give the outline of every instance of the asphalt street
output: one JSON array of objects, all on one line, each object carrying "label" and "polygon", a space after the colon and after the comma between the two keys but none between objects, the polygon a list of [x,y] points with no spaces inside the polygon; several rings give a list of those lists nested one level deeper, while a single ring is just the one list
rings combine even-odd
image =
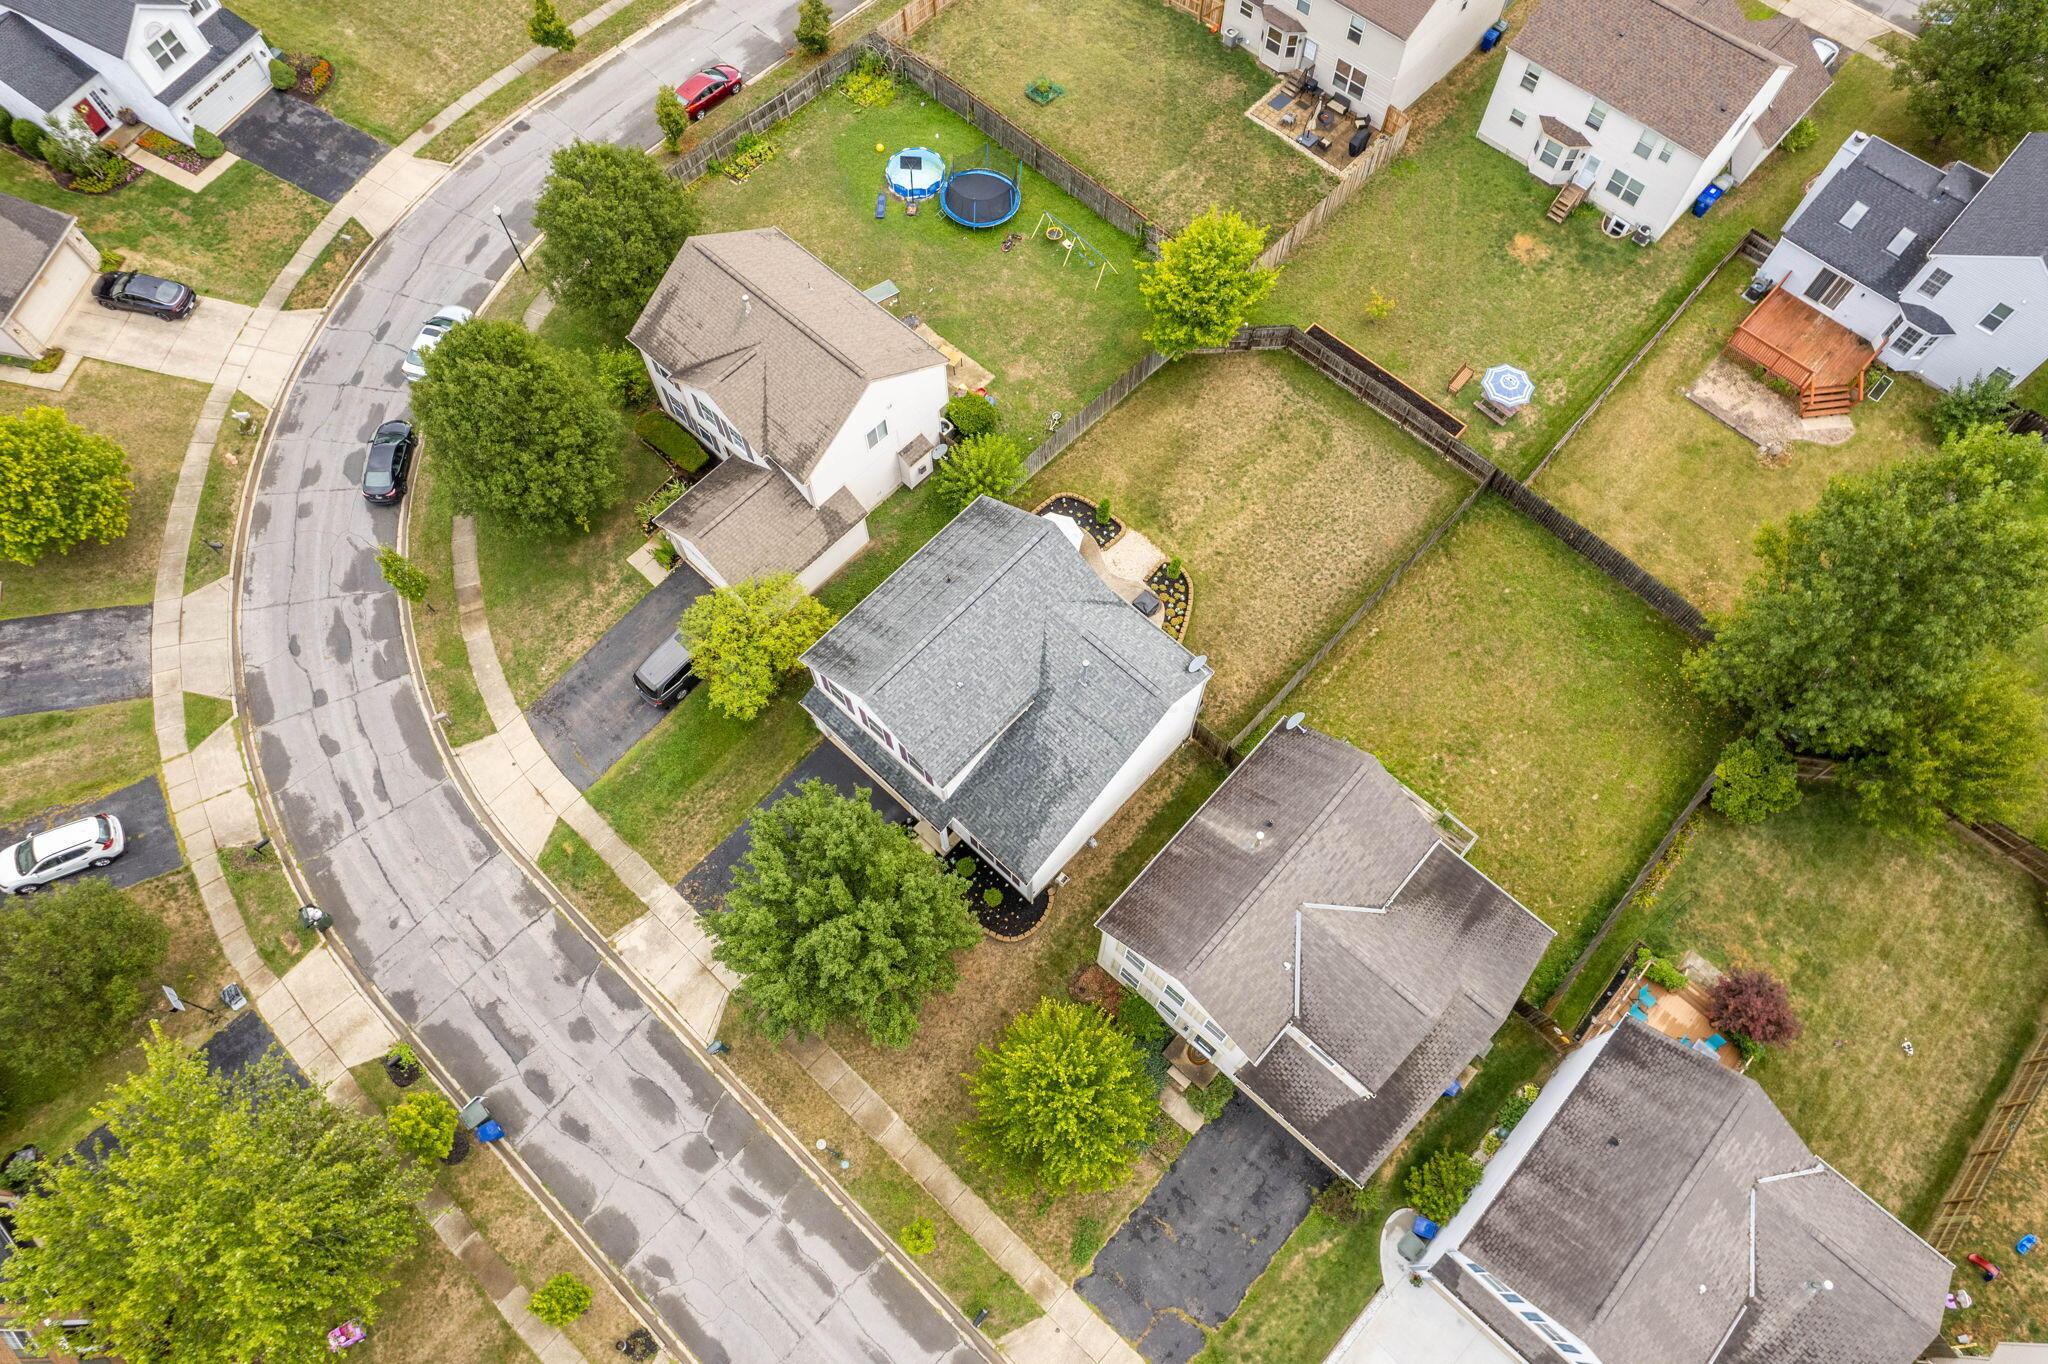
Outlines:
[{"label": "asphalt street", "polygon": [[346,471],[375,425],[408,407],[399,359],[422,323],[444,302],[476,306],[514,258],[493,209],[524,239],[550,152],[578,136],[647,147],[656,140],[651,94],[714,59],[762,69],[790,44],[795,4],[707,0],[592,69],[473,154],[380,242],[314,342],[278,414],[253,501],[239,589],[238,642],[260,763],[293,848],[339,932],[376,986],[470,1094],[482,1094],[524,1158],[702,1362],[965,1360],[984,1356],[571,926],[483,827],[443,768],[403,649],[398,606],[373,562],[380,528]]},{"label": "asphalt street", "polygon": [[663,640],[675,634],[682,612],[699,596],[712,591],[708,583],[685,565],[678,565],[564,673],[529,711],[527,719],[539,743],[578,790],[587,790],[659,721],[666,712],[645,699],[633,684],[632,673]]},{"label": "asphalt street", "polygon": [[94,609],[0,621],[0,718],[53,710],[73,709],[139,698],[150,693],[150,606],[129,606]]},{"label": "asphalt street", "polygon": [[100,813],[112,814],[120,821],[126,842],[124,854],[104,869],[87,869],[50,885],[53,890],[83,878],[103,878],[119,888],[134,885],[179,868],[185,861],[172,830],[164,793],[155,775],[103,796],[65,808],[48,811],[18,824],[0,827],[0,847],[79,818]]}]

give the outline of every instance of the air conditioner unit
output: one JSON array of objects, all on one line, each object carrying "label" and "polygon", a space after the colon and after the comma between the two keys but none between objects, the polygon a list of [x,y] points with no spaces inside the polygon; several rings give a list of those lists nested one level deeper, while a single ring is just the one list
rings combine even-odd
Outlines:
[{"label": "air conditioner unit", "polygon": [[1655,237],[1647,226],[1637,227],[1631,235],[1631,239],[1640,246],[1647,246],[1655,242]]},{"label": "air conditioner unit", "polygon": [[1633,229],[1633,225],[1626,221],[1612,214],[1603,216],[1602,225],[1602,230],[1609,237],[1618,239],[1627,236]]}]

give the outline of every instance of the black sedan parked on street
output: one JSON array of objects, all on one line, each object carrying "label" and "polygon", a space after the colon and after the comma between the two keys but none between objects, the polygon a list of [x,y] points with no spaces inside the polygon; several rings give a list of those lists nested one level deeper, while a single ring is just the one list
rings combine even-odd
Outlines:
[{"label": "black sedan parked on street", "polygon": [[199,301],[195,292],[186,285],[138,272],[124,271],[100,275],[93,287],[93,296],[103,307],[114,310],[148,313],[167,320],[181,320],[190,315]]},{"label": "black sedan parked on street", "polygon": [[418,438],[411,424],[402,420],[391,420],[380,425],[372,439],[361,484],[362,493],[366,500],[379,505],[396,504],[404,495]]}]

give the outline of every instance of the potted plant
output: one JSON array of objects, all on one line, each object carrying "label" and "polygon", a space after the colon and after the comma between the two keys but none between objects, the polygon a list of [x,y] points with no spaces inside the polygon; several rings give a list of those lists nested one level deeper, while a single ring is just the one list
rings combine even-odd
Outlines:
[{"label": "potted plant", "polygon": [[407,1042],[395,1042],[383,1057],[383,1065],[389,1078],[396,1087],[403,1089],[418,1081],[423,1072],[416,1053]]},{"label": "potted plant", "polygon": [[658,1351],[658,1343],[650,1331],[644,1328],[636,1328],[615,1344],[615,1351],[630,1361],[648,1361],[653,1359]]}]

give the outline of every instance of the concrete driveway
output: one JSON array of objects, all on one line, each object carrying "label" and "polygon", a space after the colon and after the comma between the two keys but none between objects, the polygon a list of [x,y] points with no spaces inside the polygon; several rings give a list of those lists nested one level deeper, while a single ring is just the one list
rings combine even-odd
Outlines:
[{"label": "concrete driveway", "polygon": [[[805,780],[821,779],[849,798],[859,788],[870,789],[869,801],[888,821],[901,822],[911,818],[907,810],[854,764],[838,747],[821,740],[757,806],[765,809],[791,793]],[[750,847],[750,831],[744,823],[728,835],[678,882],[677,889],[700,914],[722,909],[726,892],[730,889],[736,867]]]},{"label": "concrete driveway", "polygon": [[681,612],[696,598],[711,591],[709,584],[682,564],[652,589],[544,694],[527,715],[537,740],[578,790],[586,790],[657,724],[665,712],[644,699],[632,683],[632,673],[661,642],[675,632]]},{"label": "concrete driveway", "polygon": [[1334,1177],[1256,1105],[1239,1095],[1218,1119],[1203,1125],[1153,1191],[1096,1257],[1093,1271],[1078,1282],[1075,1289],[1152,1364],[1184,1364],[1203,1348],[1206,1339],[1194,1323],[1218,1327],[1233,1314],[1251,1285],[1308,1212],[1315,1196]]},{"label": "concrete driveway", "polygon": [[150,693],[150,635],[152,610],[148,605],[104,608],[0,621],[0,717],[87,707],[139,698]]},{"label": "concrete driveway", "polygon": [[120,819],[127,841],[125,854],[104,869],[88,870],[53,884],[57,888],[86,877],[103,878],[119,888],[133,885],[177,869],[184,864],[184,857],[171,828],[164,794],[156,776],[150,776],[105,796],[64,808],[54,809],[21,823],[0,828],[0,846],[8,846],[25,837],[90,814],[109,813]]},{"label": "concrete driveway", "polygon": [[56,343],[69,353],[208,384],[216,382],[255,311],[249,306],[203,296],[191,315],[175,322],[141,314],[108,310],[88,297],[75,304],[61,326]]},{"label": "concrete driveway", "polygon": [[325,110],[298,98],[274,92],[260,99],[221,134],[222,143],[231,151],[267,171],[331,204],[338,202],[391,148],[376,138],[336,118]]}]

